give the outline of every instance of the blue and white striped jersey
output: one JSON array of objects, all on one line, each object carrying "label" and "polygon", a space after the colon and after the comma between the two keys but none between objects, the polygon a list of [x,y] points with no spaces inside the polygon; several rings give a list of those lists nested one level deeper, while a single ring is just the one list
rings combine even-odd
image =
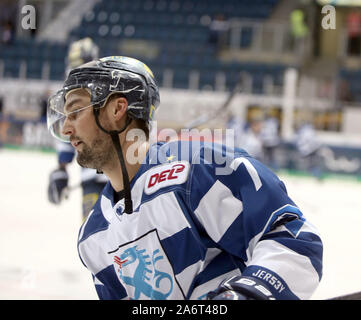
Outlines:
[{"label": "blue and white striped jersey", "polygon": [[167,143],[158,143],[151,146],[145,160],[131,183],[131,191],[134,213],[123,215],[124,199],[114,203],[113,188],[108,184],[79,232],[78,249],[81,260],[92,274],[99,299],[204,299],[209,291],[216,289],[221,281],[235,275],[255,277],[271,290],[276,299],[306,299],[310,297],[318,285],[322,274],[322,244],[318,231],[304,216],[298,207],[288,196],[284,185],[269,169],[240,149],[232,150],[220,145],[195,142],[176,141]]}]

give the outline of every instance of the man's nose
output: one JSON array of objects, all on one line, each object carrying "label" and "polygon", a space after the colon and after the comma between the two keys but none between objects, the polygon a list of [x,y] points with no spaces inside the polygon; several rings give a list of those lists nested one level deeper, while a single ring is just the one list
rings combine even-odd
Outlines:
[{"label": "man's nose", "polygon": [[62,130],[62,134],[65,136],[69,136],[73,134],[74,132],[74,128],[70,123],[70,121],[66,118],[63,125]]}]

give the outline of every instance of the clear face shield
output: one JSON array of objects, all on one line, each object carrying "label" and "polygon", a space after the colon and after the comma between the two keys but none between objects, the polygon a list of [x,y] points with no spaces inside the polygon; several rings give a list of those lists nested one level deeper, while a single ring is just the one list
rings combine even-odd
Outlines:
[{"label": "clear face shield", "polygon": [[[65,109],[67,100],[69,94],[75,90],[84,89],[88,91],[90,97],[90,90],[86,88],[82,87],[75,87],[73,88],[69,87],[61,90],[49,98],[47,108],[47,126],[52,136],[61,141],[70,143],[69,136],[63,134],[63,129],[65,122],[67,118],[71,119],[76,117],[77,114],[82,111],[91,107],[94,107],[94,104],[88,104],[84,106],[84,102],[75,104],[74,103],[75,107],[71,106],[71,111]],[[102,107],[104,107],[106,99],[100,101]]]},{"label": "clear face shield", "polygon": [[65,103],[65,97],[68,90],[62,89],[55,94],[49,98],[47,108],[47,123],[48,129],[52,135],[52,136],[61,141],[65,142],[69,142],[69,137],[62,134],[62,130],[66,119],[65,109],[64,111]]}]

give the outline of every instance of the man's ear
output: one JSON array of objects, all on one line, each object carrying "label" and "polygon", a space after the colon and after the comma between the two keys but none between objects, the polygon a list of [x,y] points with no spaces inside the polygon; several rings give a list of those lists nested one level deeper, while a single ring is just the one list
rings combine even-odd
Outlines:
[{"label": "man's ear", "polygon": [[115,121],[120,121],[126,112],[127,111],[128,103],[125,97],[118,97],[114,99],[113,103],[112,112],[112,116]]}]

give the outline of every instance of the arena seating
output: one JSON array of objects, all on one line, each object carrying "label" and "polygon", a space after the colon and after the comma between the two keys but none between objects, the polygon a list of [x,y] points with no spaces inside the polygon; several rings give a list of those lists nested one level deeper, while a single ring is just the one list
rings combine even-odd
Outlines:
[{"label": "arena seating", "polygon": [[342,100],[347,100],[351,102],[356,101],[361,101],[360,82],[361,84],[361,70],[357,69],[352,70],[344,68],[341,68],[339,72],[339,80],[340,84],[339,89],[339,98]]},{"label": "arena seating", "polygon": [[[69,41],[89,36],[100,46],[101,56],[123,54],[119,48],[119,42],[126,39],[152,41],[158,48],[158,54],[152,57],[136,56],[151,66],[161,86],[163,82],[163,70],[168,69],[173,70],[173,86],[177,88],[188,88],[189,76],[192,71],[199,71],[199,88],[215,89],[215,81],[217,74],[224,73],[226,81],[226,88],[230,89],[236,83],[240,70],[251,74],[253,78],[253,92],[260,93],[264,90],[263,81],[265,76],[271,77],[275,84],[281,84],[283,72],[286,66],[281,64],[227,62],[223,62],[218,58],[215,46],[209,42],[209,26],[210,20],[220,13],[225,19],[238,18],[254,19],[258,21],[267,19],[271,13],[278,0],[162,0],[102,0],[97,3],[93,9],[84,16],[79,26],[70,32]],[[3,46],[0,51],[0,59],[4,61],[4,77],[19,77],[20,62],[25,61],[27,66],[26,71],[26,78],[41,78],[44,61],[50,63],[50,80],[60,80],[64,78],[65,60],[68,44],[53,43],[48,41],[38,42],[31,39],[16,39],[12,45]],[[243,30],[241,46],[245,47],[249,46],[252,36],[252,30]]]}]

